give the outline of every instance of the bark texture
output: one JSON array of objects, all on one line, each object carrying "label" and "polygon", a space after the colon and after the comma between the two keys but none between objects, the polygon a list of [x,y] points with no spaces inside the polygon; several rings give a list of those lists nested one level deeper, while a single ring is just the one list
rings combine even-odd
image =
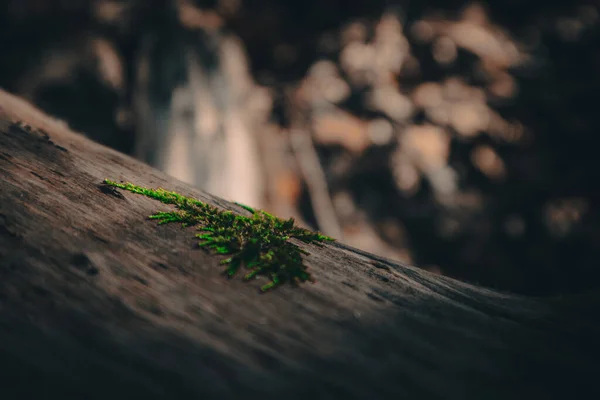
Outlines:
[{"label": "bark texture", "polygon": [[129,192],[110,191],[100,184],[104,178],[169,189],[238,212],[246,212],[231,203],[208,195],[122,154],[95,143],[10,94],[0,91],[0,381],[4,398],[153,399],[187,399],[282,398],[293,399],[473,399],[594,398],[600,391],[595,383],[600,333],[598,292],[558,298],[526,298],[476,287],[371,255],[335,242],[322,248],[302,245],[311,254],[305,258],[318,282],[294,288],[285,285],[269,293],[259,295],[260,282],[243,283],[240,277],[228,280],[221,275],[220,257],[198,249],[192,229],[170,224],[159,226],[145,217],[158,210],[169,210],[169,206]]}]

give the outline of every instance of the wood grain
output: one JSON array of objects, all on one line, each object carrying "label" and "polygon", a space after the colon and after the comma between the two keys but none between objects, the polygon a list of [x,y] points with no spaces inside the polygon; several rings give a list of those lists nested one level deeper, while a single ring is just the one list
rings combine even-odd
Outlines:
[{"label": "wood grain", "polygon": [[244,282],[239,277],[229,280],[221,276],[220,258],[197,248],[192,229],[171,224],[159,226],[145,217],[158,210],[169,210],[169,206],[129,192],[110,191],[100,185],[104,178],[169,189],[236,212],[246,212],[233,204],[199,191],[129,157],[95,143],[10,94],[0,91],[0,378],[2,398],[153,399],[235,399],[239,398],[288,399],[465,399],[592,398],[600,392],[594,380],[600,347],[597,337],[600,332],[598,292],[560,298],[525,298],[477,287],[390,261],[334,242],[322,248],[300,245],[310,253],[306,261],[318,283],[294,287],[284,286],[264,295],[258,294],[262,281]]}]

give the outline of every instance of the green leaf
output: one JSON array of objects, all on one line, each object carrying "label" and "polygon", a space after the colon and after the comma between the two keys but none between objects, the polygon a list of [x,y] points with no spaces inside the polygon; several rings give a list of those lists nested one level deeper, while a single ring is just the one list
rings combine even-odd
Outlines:
[{"label": "green leaf", "polygon": [[174,205],[176,210],[168,212],[158,212],[148,217],[158,221],[158,225],[173,222],[181,222],[183,227],[198,226],[199,233],[194,236],[199,239],[199,246],[208,248],[219,254],[233,254],[230,258],[224,259],[219,263],[227,266],[224,272],[229,277],[234,276],[243,264],[249,271],[244,276],[245,281],[261,275],[267,276],[272,280],[260,288],[263,293],[285,282],[297,282],[314,281],[303,262],[302,256],[309,253],[288,241],[291,237],[306,242],[322,246],[322,242],[335,240],[329,237],[294,226],[295,222],[292,217],[286,220],[278,218],[270,214],[236,202],[236,204],[253,214],[252,217],[237,215],[230,211],[222,210],[196,199],[162,189],[149,189],[129,183],[119,183],[105,178],[105,184],[146,196],[166,204]]}]

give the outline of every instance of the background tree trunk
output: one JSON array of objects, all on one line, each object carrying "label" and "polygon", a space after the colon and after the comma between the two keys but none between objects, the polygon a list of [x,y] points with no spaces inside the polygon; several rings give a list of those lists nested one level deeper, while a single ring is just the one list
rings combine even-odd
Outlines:
[{"label": "background tree trunk", "polygon": [[245,212],[233,204],[201,192],[131,158],[93,142],[9,94],[0,91],[0,378],[3,399],[22,398],[225,399],[232,398],[459,399],[592,398],[600,392],[594,380],[599,352],[598,292],[559,298],[528,298],[491,291],[393,262],[335,243],[320,247],[301,245],[311,254],[305,258],[318,282],[296,288],[284,286],[264,295],[259,294],[260,282],[244,283],[241,278],[225,279],[218,264],[221,258],[198,249],[192,230],[171,224],[159,226],[145,217],[157,210],[166,210],[170,207],[133,193],[106,190],[100,183],[105,178],[173,190],[230,210]]}]

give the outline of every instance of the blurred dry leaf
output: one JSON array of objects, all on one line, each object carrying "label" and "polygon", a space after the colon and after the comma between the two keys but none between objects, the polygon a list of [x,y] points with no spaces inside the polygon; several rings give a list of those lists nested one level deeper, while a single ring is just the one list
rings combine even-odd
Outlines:
[{"label": "blurred dry leaf", "polygon": [[573,18],[563,17],[558,20],[556,26],[558,32],[561,38],[565,41],[577,41],[585,28],[584,22],[577,18]]},{"label": "blurred dry leaf", "polygon": [[377,72],[379,82],[386,81],[385,78],[399,73],[403,62],[409,51],[409,44],[403,34],[401,23],[394,14],[389,13],[383,15],[380,20],[375,29],[375,36],[374,41],[376,58],[374,61],[374,67]]},{"label": "blurred dry leaf", "polygon": [[491,24],[484,7],[478,3],[472,3],[464,9],[460,21],[452,21],[436,18],[428,18],[415,22],[411,27],[411,34],[417,42],[424,43],[435,41],[433,47],[434,58],[443,65],[452,62],[456,56],[456,48],[460,47],[473,53],[483,60],[485,64],[491,68],[498,68],[505,69],[516,65],[525,60],[512,39],[497,26]]},{"label": "blurred dry leaf", "polygon": [[382,146],[387,144],[391,142],[393,138],[394,133],[394,129],[392,125],[388,120],[382,118],[378,118],[373,120],[368,123],[368,134],[373,144]]},{"label": "blurred dry leaf", "polygon": [[479,145],[472,151],[471,160],[476,167],[491,179],[501,179],[505,177],[506,173],[506,169],[503,161],[502,160],[491,146],[483,145]]},{"label": "blurred dry leaf", "polygon": [[434,42],[432,51],[434,60],[441,64],[449,64],[455,61],[457,57],[457,49],[456,45],[454,41],[448,37],[444,36],[437,38]]},{"label": "blurred dry leaf", "polygon": [[431,42],[434,38],[436,33],[434,26],[431,22],[424,20],[419,20],[411,25],[410,32],[413,37],[417,43],[427,43]]},{"label": "blurred dry leaf", "polygon": [[357,42],[352,42],[344,47],[340,55],[340,65],[348,75],[352,83],[358,87],[363,86],[371,82],[374,76],[372,69],[372,60],[376,58],[376,50],[374,46],[370,44],[365,44]]},{"label": "blurred dry leaf", "polygon": [[111,24],[120,23],[125,19],[124,17],[131,7],[131,3],[127,3],[119,1],[111,0],[101,0],[92,2],[93,10],[95,17],[100,21]]},{"label": "blurred dry leaf", "polygon": [[488,28],[467,22],[460,22],[458,23],[452,23],[440,30],[454,40],[458,46],[470,51],[483,59],[489,60],[489,62],[503,68],[507,68],[518,64],[521,60],[519,52],[513,42]]},{"label": "blurred dry leaf", "polygon": [[324,102],[333,103],[339,103],[348,97],[350,93],[350,86],[341,78],[337,67],[333,62],[327,61],[319,61],[311,67],[301,85],[299,94],[304,101],[315,104],[319,104]]},{"label": "blurred dry leaf", "polygon": [[407,40],[403,33],[402,26],[397,16],[392,13],[385,13],[375,27],[375,34],[373,40],[369,43],[365,43],[365,35],[360,24],[347,26],[343,41],[344,45],[340,55],[340,64],[349,77],[351,82],[356,86],[363,86],[369,84],[389,84],[394,83],[402,68],[404,60],[409,56],[410,48]]},{"label": "blurred dry leaf", "polygon": [[400,152],[396,152],[392,160],[392,173],[397,187],[406,195],[410,196],[415,194],[419,188],[421,177],[419,172],[412,162]]},{"label": "blurred dry leaf", "polygon": [[546,204],[544,211],[545,221],[546,225],[552,234],[559,237],[567,235],[582,218],[589,208],[588,200],[584,198],[565,198],[563,199],[557,199]]},{"label": "blurred dry leaf", "polygon": [[102,38],[96,38],[91,40],[91,46],[98,62],[98,69],[102,80],[108,84],[114,89],[118,91],[124,90],[124,78],[123,63],[114,45],[107,40]]},{"label": "blurred dry leaf", "polygon": [[461,14],[462,20],[483,26],[489,24],[488,12],[482,4],[478,2],[474,2],[467,5],[463,10]]},{"label": "blurred dry leaf", "polygon": [[241,0],[218,0],[216,8],[220,14],[227,16],[232,16],[239,12],[241,7]]},{"label": "blurred dry leaf", "polygon": [[489,109],[485,104],[476,102],[460,102],[452,105],[450,113],[450,123],[455,130],[464,137],[472,137],[484,131],[488,128],[490,119],[489,114]]},{"label": "blurred dry leaf", "polygon": [[408,159],[422,175],[426,176],[434,191],[437,200],[441,202],[447,202],[452,200],[457,188],[457,179],[456,172],[447,164],[450,148],[450,136],[443,128],[430,124],[425,125],[412,125],[403,132],[400,138],[400,147],[394,157],[397,163],[395,177],[400,188],[406,188],[409,192],[414,190],[417,182],[411,169],[405,163]]},{"label": "blurred dry leaf", "polygon": [[179,18],[182,25],[190,29],[202,29],[208,32],[212,32],[221,28],[224,24],[224,22],[220,16],[213,10],[204,10],[191,3],[190,0],[177,0],[178,6]]},{"label": "blurred dry leaf", "polygon": [[364,43],[367,37],[367,28],[364,23],[360,22],[352,22],[342,29],[341,36],[342,45],[345,46],[353,42],[357,42]]},{"label": "blurred dry leaf", "polygon": [[488,84],[487,88],[490,93],[494,96],[501,98],[512,98],[516,96],[517,92],[517,84],[514,78],[509,74],[503,71],[496,74],[493,81]]},{"label": "blurred dry leaf", "polygon": [[412,93],[411,97],[417,107],[422,108],[431,108],[441,106],[444,100],[442,88],[439,83],[431,82],[426,82],[418,85]]},{"label": "blurred dry leaf", "polygon": [[394,86],[388,85],[381,85],[383,86],[378,86],[373,89],[367,101],[369,106],[384,113],[386,115],[397,122],[402,122],[409,118],[413,113],[414,108],[410,99],[399,92]]},{"label": "blurred dry leaf", "polygon": [[371,141],[368,134],[368,130],[369,124],[347,112],[339,111],[334,113],[329,113],[315,116],[313,122],[313,129],[316,142],[322,145],[328,145],[337,144],[343,146],[349,151],[357,155],[361,153],[369,146]]},{"label": "blurred dry leaf", "polygon": [[446,165],[449,154],[449,150],[450,138],[447,132],[440,127],[433,125],[412,125],[405,130],[401,136],[400,140],[402,152],[408,155],[422,171],[426,171],[434,169],[438,169]]},{"label": "blurred dry leaf", "polygon": [[489,112],[490,120],[488,130],[488,134],[492,137],[508,143],[523,144],[527,142],[531,137],[527,132],[522,124],[518,122],[511,123],[507,121],[495,112]]},{"label": "blurred dry leaf", "polygon": [[444,98],[448,101],[476,101],[484,103],[486,100],[485,92],[480,88],[469,85],[462,78],[452,77],[445,80],[442,87]]}]

